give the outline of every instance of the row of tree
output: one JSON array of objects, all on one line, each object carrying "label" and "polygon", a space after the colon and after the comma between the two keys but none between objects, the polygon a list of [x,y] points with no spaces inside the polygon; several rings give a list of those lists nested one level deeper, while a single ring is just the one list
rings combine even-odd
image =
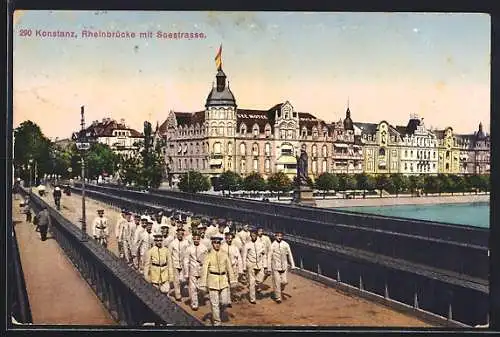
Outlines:
[{"label": "row of tree", "polygon": [[85,177],[95,181],[99,176],[106,177],[114,177],[119,182],[141,186],[158,187],[163,179],[164,158],[161,150],[162,142],[154,142],[150,122],[144,122],[144,140],[137,143],[139,149],[129,156],[122,156],[117,154],[107,145],[96,142],[92,143],[90,149],[84,153],[78,151],[74,142],[61,146],[49,140],[42,132],[39,126],[31,121],[26,121],[14,130],[14,175],[22,179],[27,183],[38,184],[45,175],[51,176],[56,175],[63,179],[67,179],[81,176],[81,159],[83,154],[85,161]]},{"label": "row of tree", "polygon": [[[377,189],[382,197],[382,191],[397,195],[401,193],[421,194],[436,193],[458,193],[486,191],[490,191],[490,175],[447,175],[443,174],[435,175],[420,175],[406,176],[401,174],[381,175],[372,176],[364,173],[351,175],[343,174],[322,173],[315,181],[309,180],[310,187],[322,191],[324,197],[331,191],[348,191],[359,190],[365,196],[367,192],[373,193]],[[237,173],[230,171],[226,171],[213,181],[214,191],[222,191],[223,194],[241,190],[246,191],[269,191],[278,193],[291,191],[295,184],[287,175],[282,172],[273,173],[266,181],[259,173],[253,173],[243,178]],[[196,171],[190,171],[182,176],[178,186],[182,191],[193,192],[208,191],[212,185],[207,177]]]}]

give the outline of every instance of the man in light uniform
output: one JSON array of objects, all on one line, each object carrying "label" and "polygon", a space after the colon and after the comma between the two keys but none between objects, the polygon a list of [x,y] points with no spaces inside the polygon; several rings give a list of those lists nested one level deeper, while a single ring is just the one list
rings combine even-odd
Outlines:
[{"label": "man in light uniform", "polygon": [[181,286],[184,284],[188,277],[188,269],[186,256],[189,243],[184,238],[184,230],[181,226],[177,230],[177,236],[170,244],[169,248],[171,252],[174,270],[173,282],[175,299],[180,302],[182,298]]},{"label": "man in light uniform", "polygon": [[170,218],[171,214],[171,210],[167,209],[162,212],[161,222],[162,226],[163,224],[170,225],[171,220]]},{"label": "man in light uniform", "polygon": [[173,267],[171,254],[168,248],[162,246],[162,241],[163,237],[161,233],[157,231],[154,235],[155,246],[147,251],[144,257],[144,276],[146,281],[156,287],[163,293],[167,294],[170,288],[170,284],[173,274]]},{"label": "man in light uniform", "polygon": [[148,217],[146,221],[146,225],[145,230],[141,232],[137,244],[139,260],[139,270],[142,274],[144,266],[144,258],[147,251],[152,248],[154,244],[154,240],[152,230],[153,221]]},{"label": "man in light uniform", "polygon": [[170,244],[174,239],[174,237],[169,235],[169,226],[166,224],[162,224],[160,228],[162,236],[162,246],[168,248]]},{"label": "man in light uniform", "polygon": [[[236,282],[240,279],[243,274],[243,266],[242,259],[239,248],[233,244],[233,234],[230,232],[225,232],[225,242],[221,246],[221,251],[225,253],[228,257],[231,263],[232,268],[235,273],[238,273],[237,277]],[[225,289],[227,293],[226,297],[229,303],[227,305],[228,307],[232,307],[232,301],[231,290],[229,287]]]},{"label": "man in light uniform", "polygon": [[126,210],[122,209],[117,221],[115,228],[115,233],[119,255],[120,258],[125,259],[124,243],[125,239],[124,235],[123,234],[123,227],[127,226],[128,222],[127,218],[126,217]]},{"label": "man in light uniform", "polygon": [[220,312],[220,304],[226,304],[230,301],[226,298],[227,292],[224,290],[230,285],[228,279],[232,280],[231,286],[236,286],[235,282],[236,278],[232,269],[231,263],[226,254],[220,251],[220,245],[223,238],[219,236],[215,235],[212,238],[212,251],[207,256],[204,262],[200,282],[200,287],[203,291],[208,288],[209,296],[211,304],[213,325],[218,327],[221,323]]},{"label": "man in light uniform", "polygon": [[207,251],[210,251],[212,248],[211,240],[205,236],[205,226],[201,223],[197,226],[197,230],[200,235],[200,243],[204,245],[207,249]]},{"label": "man in light uniform", "polygon": [[100,208],[97,212],[99,216],[95,218],[92,225],[92,234],[94,238],[95,239],[99,241],[104,247],[107,247],[107,242],[109,235],[108,220],[104,215],[104,210]]},{"label": "man in light uniform", "polygon": [[249,291],[250,303],[256,304],[256,289],[258,286],[260,291],[260,284],[263,282],[264,276],[267,272],[267,258],[264,245],[258,240],[257,229],[252,229],[250,234],[251,236],[251,241],[246,243],[243,249],[242,259],[243,261],[243,268],[247,273],[247,277],[249,284]]},{"label": "man in light uniform", "polygon": [[187,255],[189,271],[189,284],[188,288],[191,301],[191,307],[194,311],[198,310],[199,284],[199,280],[201,273],[201,269],[208,252],[208,250],[204,245],[200,244],[200,235],[196,232],[194,232],[192,237],[193,239],[193,244],[188,247],[186,256]]},{"label": "man in light uniform", "polygon": [[146,230],[147,224],[147,218],[144,216],[139,216],[139,222],[136,215],[135,220],[135,221],[137,225],[134,232],[132,240],[132,258],[135,269],[139,269],[139,265],[141,264],[141,257],[139,253],[139,242],[141,238],[142,234],[142,232]]},{"label": "man in light uniform", "polygon": [[154,219],[153,227],[152,229],[153,233],[156,233],[160,231],[161,225],[162,212],[161,211],[156,214],[155,215],[153,221]]},{"label": "man in light uniform", "polygon": [[289,244],[282,240],[283,236],[283,232],[277,230],[276,235],[276,240],[271,244],[268,257],[268,265],[272,275],[274,296],[277,303],[282,303],[281,294],[287,283],[287,270],[290,264],[290,269],[295,269],[295,265],[292,253]]},{"label": "man in light uniform", "polygon": [[211,238],[213,236],[217,233],[217,227],[215,221],[215,219],[212,219],[209,225],[206,229],[205,234],[207,238]]},{"label": "man in light uniform", "polygon": [[124,215],[125,217],[122,224],[117,226],[119,230],[117,234],[117,243],[121,242],[122,248],[122,253],[120,253],[120,257],[124,259],[128,264],[131,260],[129,242],[131,226],[130,228],[131,218],[131,212],[124,210]]},{"label": "man in light uniform", "polygon": [[248,224],[244,224],[242,229],[236,235],[240,242],[241,242],[242,248],[246,245],[246,243],[250,242],[250,237],[249,226]]}]

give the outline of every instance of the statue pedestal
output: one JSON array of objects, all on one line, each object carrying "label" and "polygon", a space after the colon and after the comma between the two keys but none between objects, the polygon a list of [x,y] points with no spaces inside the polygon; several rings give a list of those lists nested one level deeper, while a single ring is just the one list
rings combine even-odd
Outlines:
[{"label": "statue pedestal", "polygon": [[308,186],[298,186],[300,187],[296,187],[294,192],[294,196],[292,200],[292,204],[298,205],[311,206],[315,207],[316,205],[315,199],[313,195],[313,190]]}]

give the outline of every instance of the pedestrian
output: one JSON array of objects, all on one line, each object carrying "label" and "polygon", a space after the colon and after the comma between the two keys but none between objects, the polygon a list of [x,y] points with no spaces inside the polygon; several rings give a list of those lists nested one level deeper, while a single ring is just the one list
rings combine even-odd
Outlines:
[{"label": "pedestrian", "polygon": [[106,248],[107,248],[107,242],[109,235],[108,220],[104,215],[104,210],[102,209],[98,209],[100,210],[97,210],[98,215],[99,216],[94,219],[92,229],[92,234],[94,238],[95,239],[102,245]]},{"label": "pedestrian", "polygon": [[217,229],[217,224],[216,219],[212,219],[209,221],[209,225],[206,229],[205,234],[208,238],[210,238],[216,234],[218,230]]},{"label": "pedestrian", "polygon": [[56,186],[53,192],[53,196],[54,200],[57,210],[60,210],[60,202],[62,195],[60,188],[57,186]]},{"label": "pedestrian", "polygon": [[166,224],[162,224],[160,228],[160,229],[162,236],[162,246],[168,248],[170,244],[174,239],[174,237],[169,235],[169,226]]},{"label": "pedestrian", "polygon": [[272,278],[274,297],[277,303],[281,303],[282,299],[282,292],[287,284],[287,270],[296,268],[291,250],[289,244],[283,240],[283,231],[276,231],[275,236],[276,240],[271,244],[268,259],[268,264]]},{"label": "pedestrian", "polygon": [[[125,258],[124,243],[126,236],[124,235],[124,227],[127,227],[128,221],[127,218],[127,211],[126,209],[122,209],[117,221],[115,228],[115,234],[117,242],[119,257],[123,259]],[[125,230],[126,232],[127,228]]]},{"label": "pedestrian", "polygon": [[250,235],[249,226],[248,224],[244,224],[242,228],[237,234],[237,238],[240,240],[242,248],[250,241]]},{"label": "pedestrian", "polygon": [[209,252],[212,248],[211,240],[210,239],[206,237],[205,232],[206,227],[201,223],[197,226],[197,230],[200,235],[200,243],[202,244],[206,247]]},{"label": "pedestrian", "polygon": [[174,269],[173,283],[174,289],[174,296],[177,301],[181,301],[182,297],[182,291],[183,285],[188,278],[188,269],[186,256],[187,252],[187,249],[189,245],[188,241],[184,239],[184,230],[181,226],[177,228],[177,235],[175,239],[171,242],[169,247],[170,251],[171,251]]},{"label": "pedestrian", "polygon": [[154,247],[153,247],[147,251],[144,257],[144,268],[143,273],[146,281],[158,289],[163,293],[168,294],[170,287],[170,281],[172,280],[173,272],[173,267],[171,254],[169,249],[162,246],[163,237],[161,233],[158,231],[153,234],[154,238]]},{"label": "pedestrian", "polygon": [[23,206],[23,212],[26,216],[26,221],[30,223],[31,223],[32,219],[32,214],[31,209],[29,196],[28,195],[24,201]]},{"label": "pedestrian", "polygon": [[251,241],[246,243],[243,249],[242,259],[243,261],[243,268],[246,272],[249,285],[249,293],[250,303],[256,304],[256,291],[260,292],[260,284],[263,282],[265,274],[267,274],[267,258],[264,245],[258,240],[257,229],[252,228],[250,232]]},{"label": "pedestrian", "polygon": [[204,245],[200,244],[200,236],[198,232],[193,232],[192,238],[194,243],[188,247],[186,256],[188,260],[189,274],[188,288],[191,302],[190,304],[193,311],[198,310],[199,288],[199,280],[203,263],[208,253],[208,249]]},{"label": "pedestrian", "polygon": [[39,229],[41,237],[41,241],[46,241],[47,237],[47,234],[48,230],[52,223],[51,222],[51,217],[47,206],[44,206],[43,208],[36,217],[37,226]]},{"label": "pedestrian", "polygon": [[[134,233],[132,249],[132,254],[133,264],[135,268],[135,269],[140,270],[140,266],[142,265],[142,258],[140,254],[140,246],[142,238],[142,233],[146,230],[147,224],[147,217],[141,214],[140,218],[139,225],[137,225]],[[136,219],[136,224],[137,222],[137,217]]]},{"label": "pedestrian", "polygon": [[[228,257],[231,263],[232,268],[235,273],[237,273],[237,279],[232,281],[238,281],[243,275],[243,266],[242,259],[239,248],[233,244],[233,233],[229,232],[225,232],[225,242],[221,244],[221,251],[225,253]],[[228,293],[226,297],[229,303],[227,305],[228,307],[232,307],[232,303],[233,297],[231,294],[231,288],[229,287],[225,289]],[[233,280],[229,280],[230,282]]]},{"label": "pedestrian", "polygon": [[236,286],[236,279],[229,259],[226,254],[220,251],[222,237],[218,235],[214,235],[212,238],[212,251],[207,256],[204,262],[200,279],[200,288],[205,291],[208,290],[211,305],[212,315],[212,324],[218,327],[221,323],[221,311],[220,304],[226,304],[230,301],[226,297],[228,293],[225,289],[230,286]]},{"label": "pedestrian", "polygon": [[145,230],[141,232],[141,234],[138,243],[138,256],[140,256],[139,270],[142,274],[144,265],[144,259],[147,251],[154,246],[154,239],[152,231],[153,222],[151,218],[147,217]]}]

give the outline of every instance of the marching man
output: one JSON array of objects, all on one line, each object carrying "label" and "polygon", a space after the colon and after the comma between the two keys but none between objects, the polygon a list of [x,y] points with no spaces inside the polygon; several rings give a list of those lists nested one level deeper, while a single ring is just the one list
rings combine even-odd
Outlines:
[{"label": "marching man", "polygon": [[[141,264],[142,259],[139,253],[139,247],[140,241],[142,234],[146,229],[147,225],[147,218],[144,216],[140,216],[139,224],[136,227],[133,238],[132,243],[133,241],[132,248],[132,255],[133,263],[135,268],[138,269]],[[136,216],[135,223],[136,221],[136,225],[138,221]]]},{"label": "marching man", "polygon": [[[267,274],[267,258],[264,245],[258,239],[257,230],[253,228],[250,232],[251,241],[246,243],[243,249],[242,259],[243,261],[243,269],[247,272],[247,276],[249,284],[249,291],[250,303],[256,304],[256,288],[263,282],[265,274]],[[260,293],[260,286],[259,291]]]},{"label": "marching man", "polygon": [[[117,225],[118,231],[117,235],[117,239],[119,250],[120,248],[120,241],[121,243],[121,248],[120,257],[124,259],[129,263],[131,261],[129,241],[130,233],[131,212],[127,211],[123,211],[125,217],[119,220]],[[120,221],[122,222],[120,225]]]},{"label": "marching man", "polygon": [[177,236],[170,244],[169,248],[171,252],[174,271],[172,280],[174,288],[174,293],[176,301],[181,301],[182,297],[181,288],[181,284],[185,283],[188,277],[188,269],[186,256],[187,252],[187,249],[189,245],[188,241],[184,239],[184,230],[181,226],[177,230]]},{"label": "marching man", "polygon": [[243,249],[247,242],[248,243],[250,240],[250,233],[248,224],[244,224],[242,229],[236,234],[237,239],[239,240],[242,248]]},{"label": "marching man", "polygon": [[[225,232],[225,242],[221,246],[221,251],[228,256],[228,258],[230,261],[233,271],[238,273],[237,277],[235,281],[237,281],[243,274],[243,265],[241,256],[239,248],[233,244],[233,234],[230,232]],[[232,301],[231,290],[229,286],[226,290],[227,293],[226,297],[228,300],[227,306],[232,308]]]},{"label": "marching man", "polygon": [[191,301],[191,307],[194,311],[198,310],[198,299],[199,295],[198,291],[199,287],[199,280],[201,273],[202,266],[208,252],[208,250],[205,245],[200,244],[200,235],[195,231],[192,236],[193,244],[188,247],[187,251],[187,255],[189,271],[189,284],[188,288]]},{"label": "marching man", "polygon": [[282,302],[281,294],[284,290],[287,283],[287,272],[288,268],[294,269],[296,268],[291,250],[289,244],[283,240],[283,231],[277,231],[275,236],[276,240],[271,244],[268,257],[268,263],[272,277],[275,300],[278,304]]},{"label": "marching man", "polygon": [[148,216],[146,223],[145,229],[141,232],[137,242],[136,243],[138,251],[137,253],[139,258],[139,271],[143,273],[144,263],[144,258],[147,251],[153,247],[154,243],[154,238],[152,234],[152,228],[153,222]]},{"label": "marching man", "polygon": [[97,212],[99,216],[95,218],[93,222],[92,230],[92,234],[94,238],[106,248],[107,246],[107,240],[109,236],[108,224],[108,220],[104,215],[104,210],[100,208]]},{"label": "marching man", "polygon": [[122,209],[121,213],[117,221],[117,223],[115,229],[115,234],[117,242],[118,250],[120,258],[125,258],[124,245],[125,238],[123,234],[123,227],[128,227],[128,222],[126,216],[127,211],[124,209]]},{"label": "marching man", "polygon": [[159,232],[154,233],[154,240],[155,246],[147,251],[144,257],[144,276],[146,281],[158,289],[163,293],[167,294],[170,289],[170,284],[173,274],[173,267],[171,254],[168,248],[162,246],[163,235]]},{"label": "marching man", "polygon": [[174,237],[169,235],[169,226],[166,224],[162,224],[160,228],[160,229],[162,236],[162,246],[168,248],[170,244],[174,239]]},{"label": "marching man", "polygon": [[226,298],[227,292],[224,290],[230,285],[227,279],[231,280],[231,286],[236,285],[236,278],[233,272],[230,260],[228,259],[227,255],[220,251],[220,247],[222,239],[221,236],[216,235],[212,237],[212,251],[207,256],[203,265],[200,281],[200,288],[203,290],[208,289],[211,304],[213,325],[218,327],[221,323],[220,312],[220,304],[226,304],[230,301]]}]

